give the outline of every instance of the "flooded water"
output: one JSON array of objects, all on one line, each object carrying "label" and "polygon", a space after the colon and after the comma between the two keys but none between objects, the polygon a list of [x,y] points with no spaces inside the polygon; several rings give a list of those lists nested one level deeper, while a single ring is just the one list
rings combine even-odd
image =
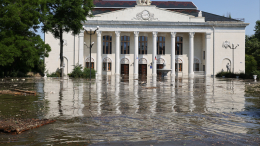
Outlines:
[{"label": "flooded water", "polygon": [[18,118],[45,118],[58,120],[55,123],[25,132],[19,135],[13,135],[0,133],[0,145],[114,145],[220,145],[259,145],[260,141],[260,95],[247,93],[245,91],[245,85],[254,82],[235,79],[224,79],[205,77],[167,79],[163,79],[150,77],[143,77],[138,80],[133,77],[129,77],[103,76],[102,79],[93,80],[92,82],[82,79],[61,80],[57,78],[28,78],[24,81],[20,79],[16,80],[7,79],[4,80],[0,79],[0,90],[13,89],[36,90],[39,96],[28,96],[0,95],[0,119],[17,117]]}]

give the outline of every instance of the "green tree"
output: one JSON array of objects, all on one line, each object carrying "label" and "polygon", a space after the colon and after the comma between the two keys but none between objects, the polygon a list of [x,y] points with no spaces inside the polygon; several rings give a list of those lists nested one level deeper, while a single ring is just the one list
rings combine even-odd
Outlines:
[{"label": "green tree", "polygon": [[[43,28],[44,32],[49,32],[53,34],[55,38],[59,39],[60,41],[60,67],[62,68],[62,67],[63,61],[63,33],[66,32],[71,32],[74,34],[79,34],[83,26],[82,27],[82,22],[86,21],[87,16],[92,16],[90,12],[91,12],[91,10],[94,6],[93,4],[93,0],[48,0],[46,5],[47,11],[46,10],[44,16],[42,19],[44,24]],[[63,74],[63,68],[62,70],[61,68],[61,77]]]},{"label": "green tree", "polygon": [[254,57],[250,55],[246,55],[245,58],[245,70],[247,74],[251,74],[255,71],[257,70],[257,62],[254,58]]},{"label": "green tree", "polygon": [[43,0],[1,0],[0,3],[0,64],[0,70],[2,75],[2,70],[6,76],[7,72],[16,72],[18,71],[26,73],[26,72],[31,70],[35,65],[39,63],[40,59],[44,57],[48,57],[48,52],[50,52],[50,47],[44,43],[40,36],[35,34],[40,26],[39,18],[41,17],[41,5],[43,5],[45,1]]}]

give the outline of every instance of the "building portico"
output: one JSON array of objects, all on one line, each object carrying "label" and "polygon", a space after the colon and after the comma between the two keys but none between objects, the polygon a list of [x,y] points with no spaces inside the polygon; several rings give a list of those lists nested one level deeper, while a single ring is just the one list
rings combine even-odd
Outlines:
[{"label": "building portico", "polygon": [[[84,67],[89,67],[88,62],[93,62],[91,67],[96,70],[96,75],[118,75],[122,74],[129,75],[149,75],[156,76],[161,73],[156,71],[163,68],[172,70],[168,75],[174,76],[179,75],[192,77],[199,73],[207,76],[214,75],[218,72],[225,69],[225,64],[229,63],[235,66],[235,72],[244,72],[245,68],[244,54],[244,44],[245,28],[248,24],[243,22],[215,15],[197,10],[197,7],[191,2],[183,3],[178,1],[178,8],[176,2],[154,2],[150,5],[139,5],[134,2],[119,2],[104,1],[100,2],[95,2],[96,7],[93,13],[94,17],[89,18],[83,25],[87,30],[99,26],[99,30],[91,37],[94,44],[91,51],[91,59],[88,48],[83,43],[90,44],[90,36],[83,31],[75,37],[74,46],[74,56],[68,51],[63,52],[70,61],[69,66],[73,66],[72,61],[73,60]],[[222,47],[223,42],[228,40],[240,44],[240,48],[235,51],[239,54],[235,57],[236,63],[231,63],[232,51]],[[54,72],[57,67],[49,62],[55,62],[57,51],[54,51],[46,61],[48,71]],[[47,32],[46,36],[50,37],[45,40],[51,44],[52,48],[56,48],[50,36]],[[72,36],[69,34],[63,37],[72,40]]]}]

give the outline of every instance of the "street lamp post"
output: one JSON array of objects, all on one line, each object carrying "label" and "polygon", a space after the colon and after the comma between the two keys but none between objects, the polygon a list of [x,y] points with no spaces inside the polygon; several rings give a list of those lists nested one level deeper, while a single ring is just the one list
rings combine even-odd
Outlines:
[{"label": "street lamp post", "polygon": [[[90,51],[90,60],[89,64],[90,72],[90,81],[91,79],[91,49],[94,44],[94,42],[91,43],[91,36],[96,33],[96,32],[99,28],[99,26],[96,27],[98,28],[93,31],[92,32],[92,28],[90,28],[90,31],[86,30],[86,29],[83,25],[83,28],[86,33],[86,34],[90,35],[90,47],[89,45]],[[83,43],[88,47],[85,42]]]},{"label": "street lamp post", "polygon": [[231,46],[230,43],[227,41],[225,41],[224,46],[226,48],[228,47],[233,50],[232,51],[233,56],[232,54],[233,58],[232,60],[233,62],[232,72],[234,73],[234,50],[240,45],[238,44],[235,46],[233,42]]}]

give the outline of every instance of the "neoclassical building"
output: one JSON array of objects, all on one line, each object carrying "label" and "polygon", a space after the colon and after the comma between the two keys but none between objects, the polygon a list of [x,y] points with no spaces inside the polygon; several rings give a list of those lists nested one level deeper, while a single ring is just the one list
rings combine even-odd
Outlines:
[{"label": "neoclassical building", "polygon": [[[84,30],[78,35],[74,36],[71,34],[64,34],[64,52],[65,74],[72,71],[74,65],[78,63],[85,67],[89,67],[90,59],[92,63],[90,67],[97,71],[97,75],[117,75],[121,74],[134,75],[158,75],[157,69],[161,69],[165,64],[165,68],[173,70],[168,75],[175,76],[176,74],[186,76],[193,76],[197,73],[203,74],[207,76],[214,75],[219,71],[234,70],[234,72],[245,72],[245,27],[249,24],[242,21],[221,16],[198,10],[195,4],[191,2],[161,1],[143,2],[142,0],[132,1],[110,1],[94,1],[95,7],[92,12],[94,17],[90,18],[83,24],[86,30],[95,29],[99,27],[95,34],[91,36],[91,42],[94,42],[91,52],[91,59],[89,51],[90,37]],[[55,39],[50,33],[45,33],[45,42],[51,45],[52,51],[50,52],[49,57],[45,59],[46,67],[49,73],[54,72],[59,68],[59,46],[59,40]]]}]

